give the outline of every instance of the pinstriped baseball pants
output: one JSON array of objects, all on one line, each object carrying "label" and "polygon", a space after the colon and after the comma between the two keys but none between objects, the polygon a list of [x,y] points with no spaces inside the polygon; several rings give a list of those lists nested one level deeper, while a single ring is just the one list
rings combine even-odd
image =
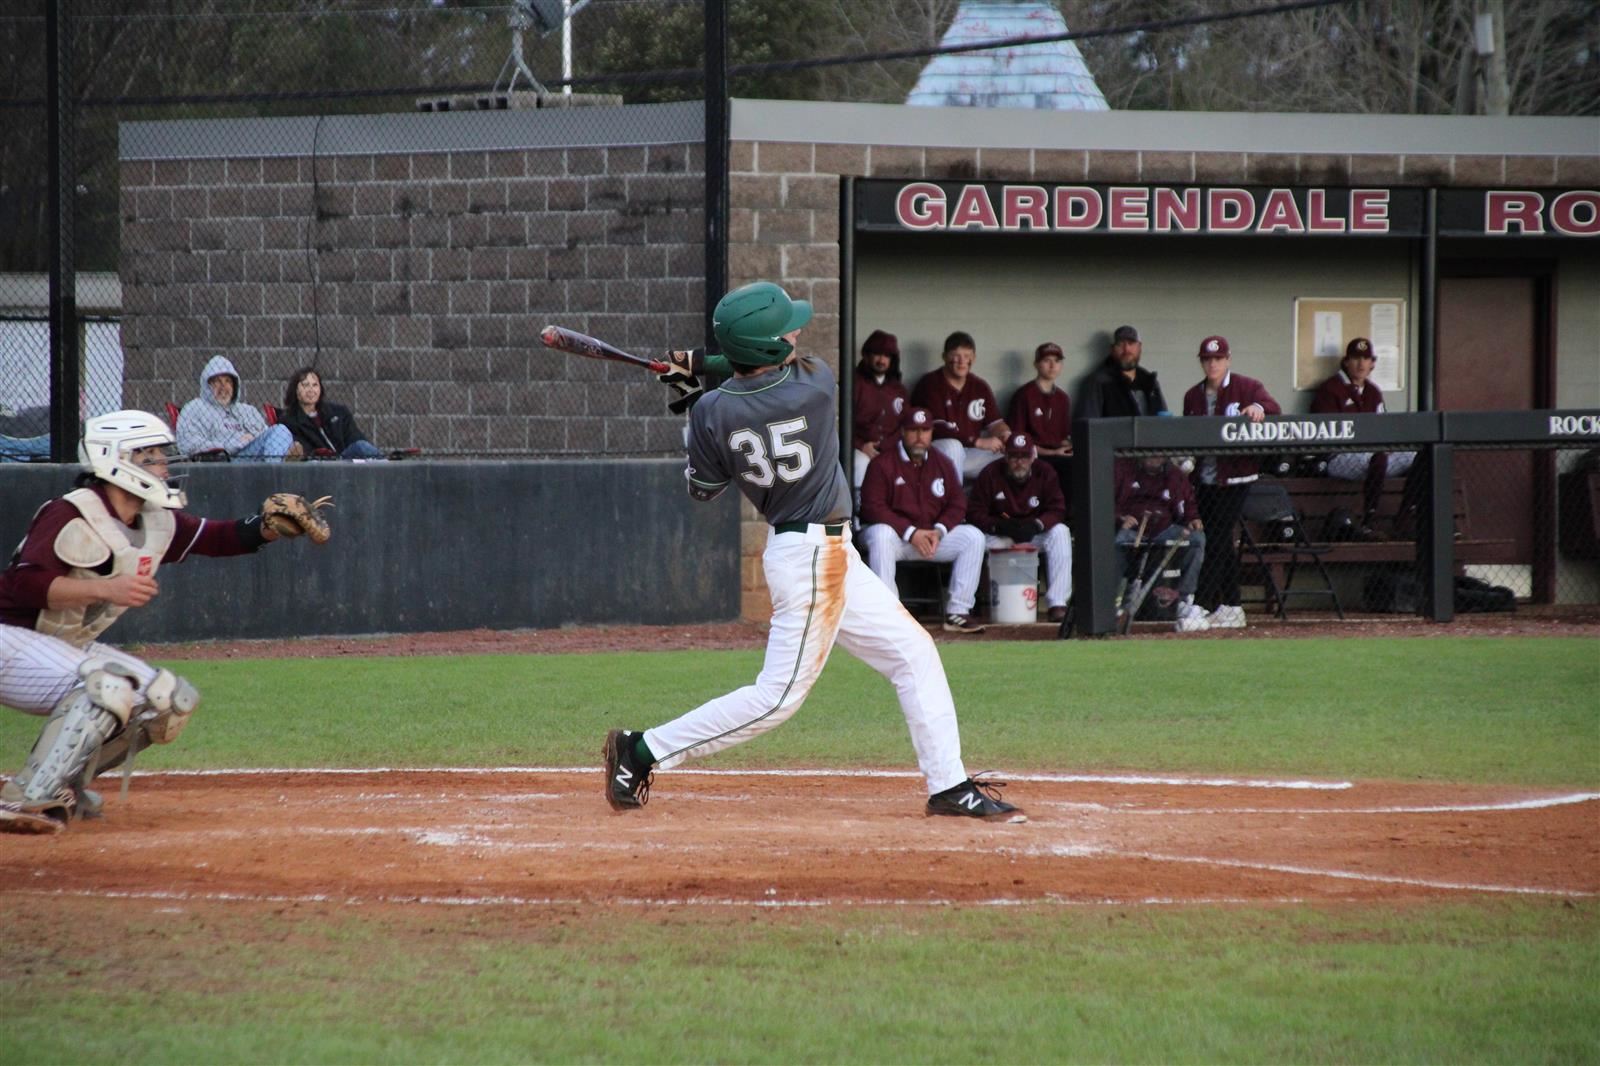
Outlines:
[{"label": "pinstriped baseball pants", "polygon": [[772,533],[762,561],[774,608],[764,663],[756,682],[712,700],[679,717],[645,732],[645,740],[662,770],[731,747],[777,727],[798,710],[823,669],[835,642],[889,680],[895,689],[930,796],[965,781],[954,701],[933,639],[905,610],[891,590],[863,563],[846,532],[830,537],[819,524],[804,532]]},{"label": "pinstriped baseball pants", "polygon": [[157,670],[139,659],[109,645],[95,642],[82,650],[58,638],[20,627],[0,624],[0,704],[32,715],[47,715],[65,694],[79,683],[78,670],[81,663],[91,658],[112,660],[128,668],[136,676],[140,694],[156,676]]}]

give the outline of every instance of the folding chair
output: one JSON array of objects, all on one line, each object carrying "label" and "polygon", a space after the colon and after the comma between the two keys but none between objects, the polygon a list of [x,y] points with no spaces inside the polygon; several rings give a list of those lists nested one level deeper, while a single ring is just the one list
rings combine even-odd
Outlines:
[{"label": "folding chair", "polygon": [[[1287,620],[1287,600],[1292,597],[1330,600],[1340,621],[1344,616],[1338,594],[1322,559],[1330,545],[1312,543],[1306,535],[1303,521],[1285,487],[1274,482],[1258,481],[1251,484],[1243,509],[1239,527],[1241,561],[1252,562],[1260,571],[1265,592],[1262,602],[1282,620]],[[1295,576],[1303,567],[1320,578],[1322,587],[1294,588]],[[1273,563],[1285,563],[1284,578],[1281,587],[1274,575]]]}]

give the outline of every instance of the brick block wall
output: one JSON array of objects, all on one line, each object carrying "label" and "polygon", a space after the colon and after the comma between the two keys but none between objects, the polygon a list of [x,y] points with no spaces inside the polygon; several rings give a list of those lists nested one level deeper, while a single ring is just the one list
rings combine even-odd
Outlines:
[{"label": "brick block wall", "polygon": [[332,399],[349,404],[373,439],[383,447],[419,447],[432,454],[659,454],[681,448],[681,419],[666,412],[661,387],[636,369],[548,352],[537,341],[544,323],[564,324],[645,354],[700,341],[703,303],[703,147],[695,144],[345,156],[124,161],[122,168],[125,403],[153,409],[197,395],[199,369],[212,354],[225,354],[240,370],[245,401],[281,403],[287,377],[298,365],[317,364]]}]

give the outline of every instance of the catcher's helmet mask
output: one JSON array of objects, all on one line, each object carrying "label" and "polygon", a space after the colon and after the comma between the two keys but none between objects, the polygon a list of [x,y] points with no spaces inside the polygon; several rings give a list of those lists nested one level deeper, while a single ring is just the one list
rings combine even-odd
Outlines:
[{"label": "catcher's helmet mask", "polygon": [[809,301],[792,299],[780,285],[764,281],[750,284],[731,291],[720,300],[713,314],[713,332],[725,356],[734,364],[757,367],[781,364],[795,349],[784,336],[805,326],[813,315]]},{"label": "catcher's helmet mask", "polygon": [[78,458],[97,479],[113,484],[139,498],[169,509],[180,509],[187,503],[180,476],[158,477],[146,467],[150,460],[135,462],[133,453],[142,449],[159,448],[168,463],[180,458],[172,432],[160,418],[142,411],[124,410],[97,416],[88,421],[78,449]]}]

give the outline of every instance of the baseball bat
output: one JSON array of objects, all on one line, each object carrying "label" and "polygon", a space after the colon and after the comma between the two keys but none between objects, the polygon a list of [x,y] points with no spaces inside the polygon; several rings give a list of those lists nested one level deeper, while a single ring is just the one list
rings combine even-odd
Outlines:
[{"label": "baseball bat", "polygon": [[644,358],[621,350],[597,338],[569,329],[554,325],[546,325],[540,335],[542,343],[548,348],[592,359],[616,361],[645,367],[658,374],[668,372],[671,368],[666,362]]}]

